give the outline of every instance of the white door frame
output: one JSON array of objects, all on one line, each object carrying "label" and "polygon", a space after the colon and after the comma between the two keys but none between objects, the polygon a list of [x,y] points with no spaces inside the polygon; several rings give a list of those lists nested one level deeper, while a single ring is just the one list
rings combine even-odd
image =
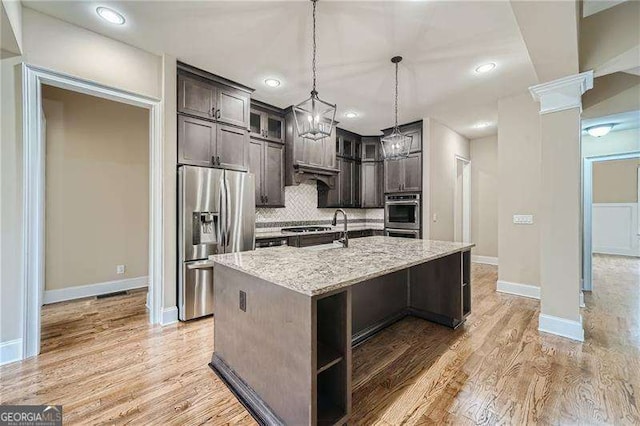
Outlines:
[{"label": "white door frame", "polygon": [[44,287],[45,255],[45,219],[44,215],[45,199],[45,146],[43,146],[41,114],[42,103],[41,85],[44,84],[144,108],[149,109],[149,163],[150,176],[149,229],[149,310],[151,323],[160,323],[163,303],[163,245],[164,241],[163,222],[163,146],[162,105],[159,100],[110,87],[82,79],[23,63],[22,73],[23,133],[24,138],[23,157],[23,177],[24,181],[23,216],[24,225],[22,275],[21,286],[23,302],[22,316],[23,336],[23,358],[35,356],[40,352],[40,320],[41,294],[40,289]]},{"label": "white door frame", "polygon": [[[469,243],[471,240],[471,222],[471,161],[458,155],[455,155],[454,166],[454,181],[457,182],[457,166],[459,161],[463,163],[463,169],[462,184],[463,188],[462,201],[462,242]],[[456,212],[457,185],[454,183],[454,221],[455,222]],[[455,234],[455,227],[454,229],[454,236]]]},{"label": "white door frame", "polygon": [[616,160],[622,160],[636,158],[640,158],[640,151],[631,151],[633,152],[585,157],[583,161],[583,278],[582,291],[592,291],[593,287],[592,278],[592,225],[593,193],[593,163],[598,162]]}]

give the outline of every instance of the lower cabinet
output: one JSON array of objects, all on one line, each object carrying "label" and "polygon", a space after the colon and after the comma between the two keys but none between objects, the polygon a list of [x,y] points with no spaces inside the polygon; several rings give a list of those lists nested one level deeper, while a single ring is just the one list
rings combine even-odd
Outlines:
[{"label": "lower cabinet", "polygon": [[249,171],[255,175],[255,194],[256,206],[265,207],[284,207],[284,153],[285,145],[258,139],[251,138],[249,146]]}]

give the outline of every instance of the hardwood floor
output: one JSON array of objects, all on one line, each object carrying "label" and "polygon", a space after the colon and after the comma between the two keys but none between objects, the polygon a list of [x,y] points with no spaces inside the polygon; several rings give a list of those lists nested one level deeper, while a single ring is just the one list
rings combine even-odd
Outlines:
[{"label": "hardwood floor", "polygon": [[[456,331],[411,317],[401,321],[354,350],[353,424],[640,424],[640,260],[609,256],[594,257],[594,293],[585,297],[587,306],[583,310],[587,341],[582,344],[537,332],[538,301],[495,293],[496,267],[473,264],[473,311],[465,325]],[[113,298],[48,305],[43,310],[43,353],[37,358],[0,367],[0,403],[63,404],[65,423],[202,424],[254,424],[252,418],[207,365],[212,352],[213,318],[165,327],[147,325],[143,291]]]}]

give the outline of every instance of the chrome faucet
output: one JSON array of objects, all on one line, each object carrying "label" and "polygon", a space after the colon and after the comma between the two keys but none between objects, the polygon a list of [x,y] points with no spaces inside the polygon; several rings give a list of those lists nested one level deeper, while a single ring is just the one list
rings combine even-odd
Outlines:
[{"label": "chrome faucet", "polygon": [[344,227],[342,233],[343,233],[343,237],[338,240],[338,242],[342,243],[343,247],[346,248],[348,247],[348,241],[347,220],[347,216],[346,212],[342,209],[337,209],[334,213],[334,214],[332,222],[332,226],[336,226],[337,222],[337,216],[339,212],[343,214],[344,218]]}]

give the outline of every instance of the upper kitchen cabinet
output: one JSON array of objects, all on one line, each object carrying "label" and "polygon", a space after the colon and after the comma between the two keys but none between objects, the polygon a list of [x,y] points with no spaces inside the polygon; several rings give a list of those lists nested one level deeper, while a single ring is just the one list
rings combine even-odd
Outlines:
[{"label": "upper kitchen cabinet", "polygon": [[217,89],[216,121],[237,126],[247,129],[249,122],[249,116],[250,94],[245,92],[220,85]]},{"label": "upper kitchen cabinet", "polygon": [[[421,121],[410,123],[399,126],[401,132],[411,137],[412,141],[410,152],[422,152],[422,130],[423,122]],[[391,133],[393,129],[389,128],[383,130],[384,135],[387,135]]]},{"label": "upper kitchen cabinet", "polygon": [[376,136],[363,136],[362,141],[361,158],[363,162],[366,161],[381,161],[381,154],[380,137]]},{"label": "upper kitchen cabinet", "polygon": [[247,87],[199,69],[180,63],[178,63],[178,113],[186,114],[248,129],[249,125],[249,119],[250,97],[253,90]]},{"label": "upper kitchen cabinet", "polygon": [[335,133],[335,127],[333,128],[331,136],[326,137],[319,140],[313,140],[302,138],[298,136],[293,112],[292,108],[287,108],[285,116],[286,167],[286,185],[296,185],[305,180],[312,179],[324,181],[328,185],[332,185],[332,177],[338,174],[339,170],[336,166]]},{"label": "upper kitchen cabinet", "polygon": [[380,208],[384,206],[384,201],[382,185],[383,167],[381,162],[367,162],[363,161],[361,165],[361,196],[360,205],[364,208]]},{"label": "upper kitchen cabinet", "polygon": [[178,112],[208,119],[214,119],[216,110],[216,87],[213,83],[190,77],[183,75],[178,75]]},{"label": "upper kitchen cabinet", "polygon": [[274,142],[281,143],[285,143],[285,122],[284,113],[279,109],[257,101],[252,101],[250,112],[250,129],[251,137],[263,139]]},{"label": "upper kitchen cabinet", "polygon": [[361,155],[361,136],[343,129],[336,129],[336,154],[341,157],[352,158],[360,159]]},{"label": "upper kitchen cabinet", "polygon": [[247,130],[227,125],[217,124],[216,147],[216,152],[217,166],[222,168],[243,171],[248,171],[248,154],[249,138]]},{"label": "upper kitchen cabinet", "polygon": [[422,188],[422,152],[412,153],[406,158],[395,160],[384,160],[384,193],[410,192],[419,192]]},{"label": "upper kitchen cabinet", "polygon": [[250,142],[249,159],[249,171],[255,175],[256,206],[261,207],[284,207],[284,156],[285,148],[283,144],[275,143],[255,138],[251,138]]},{"label": "upper kitchen cabinet", "polygon": [[217,165],[216,158],[216,134],[217,126],[213,122],[188,116],[178,115],[178,163],[190,165],[211,167]]},{"label": "upper kitchen cabinet", "polygon": [[184,115],[178,115],[178,164],[213,167],[244,171],[248,169],[247,163],[249,137],[247,130],[231,126],[216,123]]}]

